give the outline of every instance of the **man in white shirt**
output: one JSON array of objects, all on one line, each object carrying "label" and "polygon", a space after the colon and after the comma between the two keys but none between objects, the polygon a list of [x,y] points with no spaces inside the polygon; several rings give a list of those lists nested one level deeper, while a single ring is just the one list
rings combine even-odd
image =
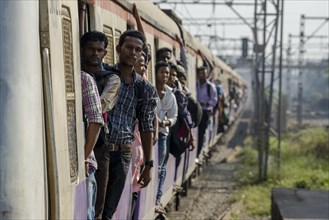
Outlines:
[{"label": "man in white shirt", "polygon": [[176,100],[171,88],[168,86],[166,84],[169,78],[170,66],[167,62],[160,62],[155,65],[156,79],[156,87],[160,101],[158,103],[157,108],[157,112],[159,128],[158,150],[159,160],[159,181],[158,190],[156,198],[156,203],[157,207],[160,206],[160,202],[162,194],[162,190],[166,174],[166,167],[169,155],[169,151],[167,147],[167,137],[169,133],[169,128],[175,124],[177,119],[178,110]]}]

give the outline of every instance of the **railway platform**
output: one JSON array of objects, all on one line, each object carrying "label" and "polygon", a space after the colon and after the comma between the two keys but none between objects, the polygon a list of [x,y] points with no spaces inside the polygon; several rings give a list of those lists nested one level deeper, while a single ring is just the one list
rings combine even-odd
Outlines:
[{"label": "railway platform", "polygon": [[272,220],[302,220],[308,219],[325,220],[329,219],[329,190],[309,190],[305,189],[285,188],[272,188]]}]

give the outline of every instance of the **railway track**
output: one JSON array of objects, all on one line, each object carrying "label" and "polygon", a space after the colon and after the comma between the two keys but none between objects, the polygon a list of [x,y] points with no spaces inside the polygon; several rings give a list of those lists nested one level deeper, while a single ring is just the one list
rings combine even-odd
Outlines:
[{"label": "railway track", "polygon": [[229,211],[231,205],[230,196],[238,186],[238,181],[234,178],[234,173],[240,165],[238,160],[236,160],[236,156],[243,145],[243,142],[249,132],[250,120],[251,112],[249,103],[246,103],[246,109],[241,113],[239,118],[232,125],[228,131],[211,150],[211,156],[206,165],[201,166],[201,170],[200,174],[192,179],[183,193],[180,193],[179,198],[178,210],[176,210],[176,200],[167,206],[168,213],[167,211],[166,219],[219,219]]}]

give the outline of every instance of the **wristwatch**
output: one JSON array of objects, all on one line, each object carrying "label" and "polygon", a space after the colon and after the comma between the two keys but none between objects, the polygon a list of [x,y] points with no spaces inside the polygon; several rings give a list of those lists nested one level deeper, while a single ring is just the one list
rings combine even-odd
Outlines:
[{"label": "wristwatch", "polygon": [[153,167],[153,160],[149,160],[151,161],[145,161],[144,165],[147,166]]}]

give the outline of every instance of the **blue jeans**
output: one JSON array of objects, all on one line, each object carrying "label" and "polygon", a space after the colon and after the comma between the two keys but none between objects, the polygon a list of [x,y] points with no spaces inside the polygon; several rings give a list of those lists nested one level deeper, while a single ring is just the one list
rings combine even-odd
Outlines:
[{"label": "blue jeans", "polygon": [[169,152],[167,144],[167,136],[162,134],[163,133],[159,133],[158,146],[158,154],[159,164],[158,168],[159,174],[158,178],[159,182],[158,187],[156,199],[156,204],[158,205],[160,204],[160,200],[163,193],[163,185],[165,180],[166,174],[166,168],[169,156]]},{"label": "blue jeans", "polygon": [[90,220],[94,220],[95,214],[95,206],[97,190],[97,185],[94,173],[95,173],[95,169],[93,167],[89,167],[87,181],[86,180],[87,186],[87,219]]}]

